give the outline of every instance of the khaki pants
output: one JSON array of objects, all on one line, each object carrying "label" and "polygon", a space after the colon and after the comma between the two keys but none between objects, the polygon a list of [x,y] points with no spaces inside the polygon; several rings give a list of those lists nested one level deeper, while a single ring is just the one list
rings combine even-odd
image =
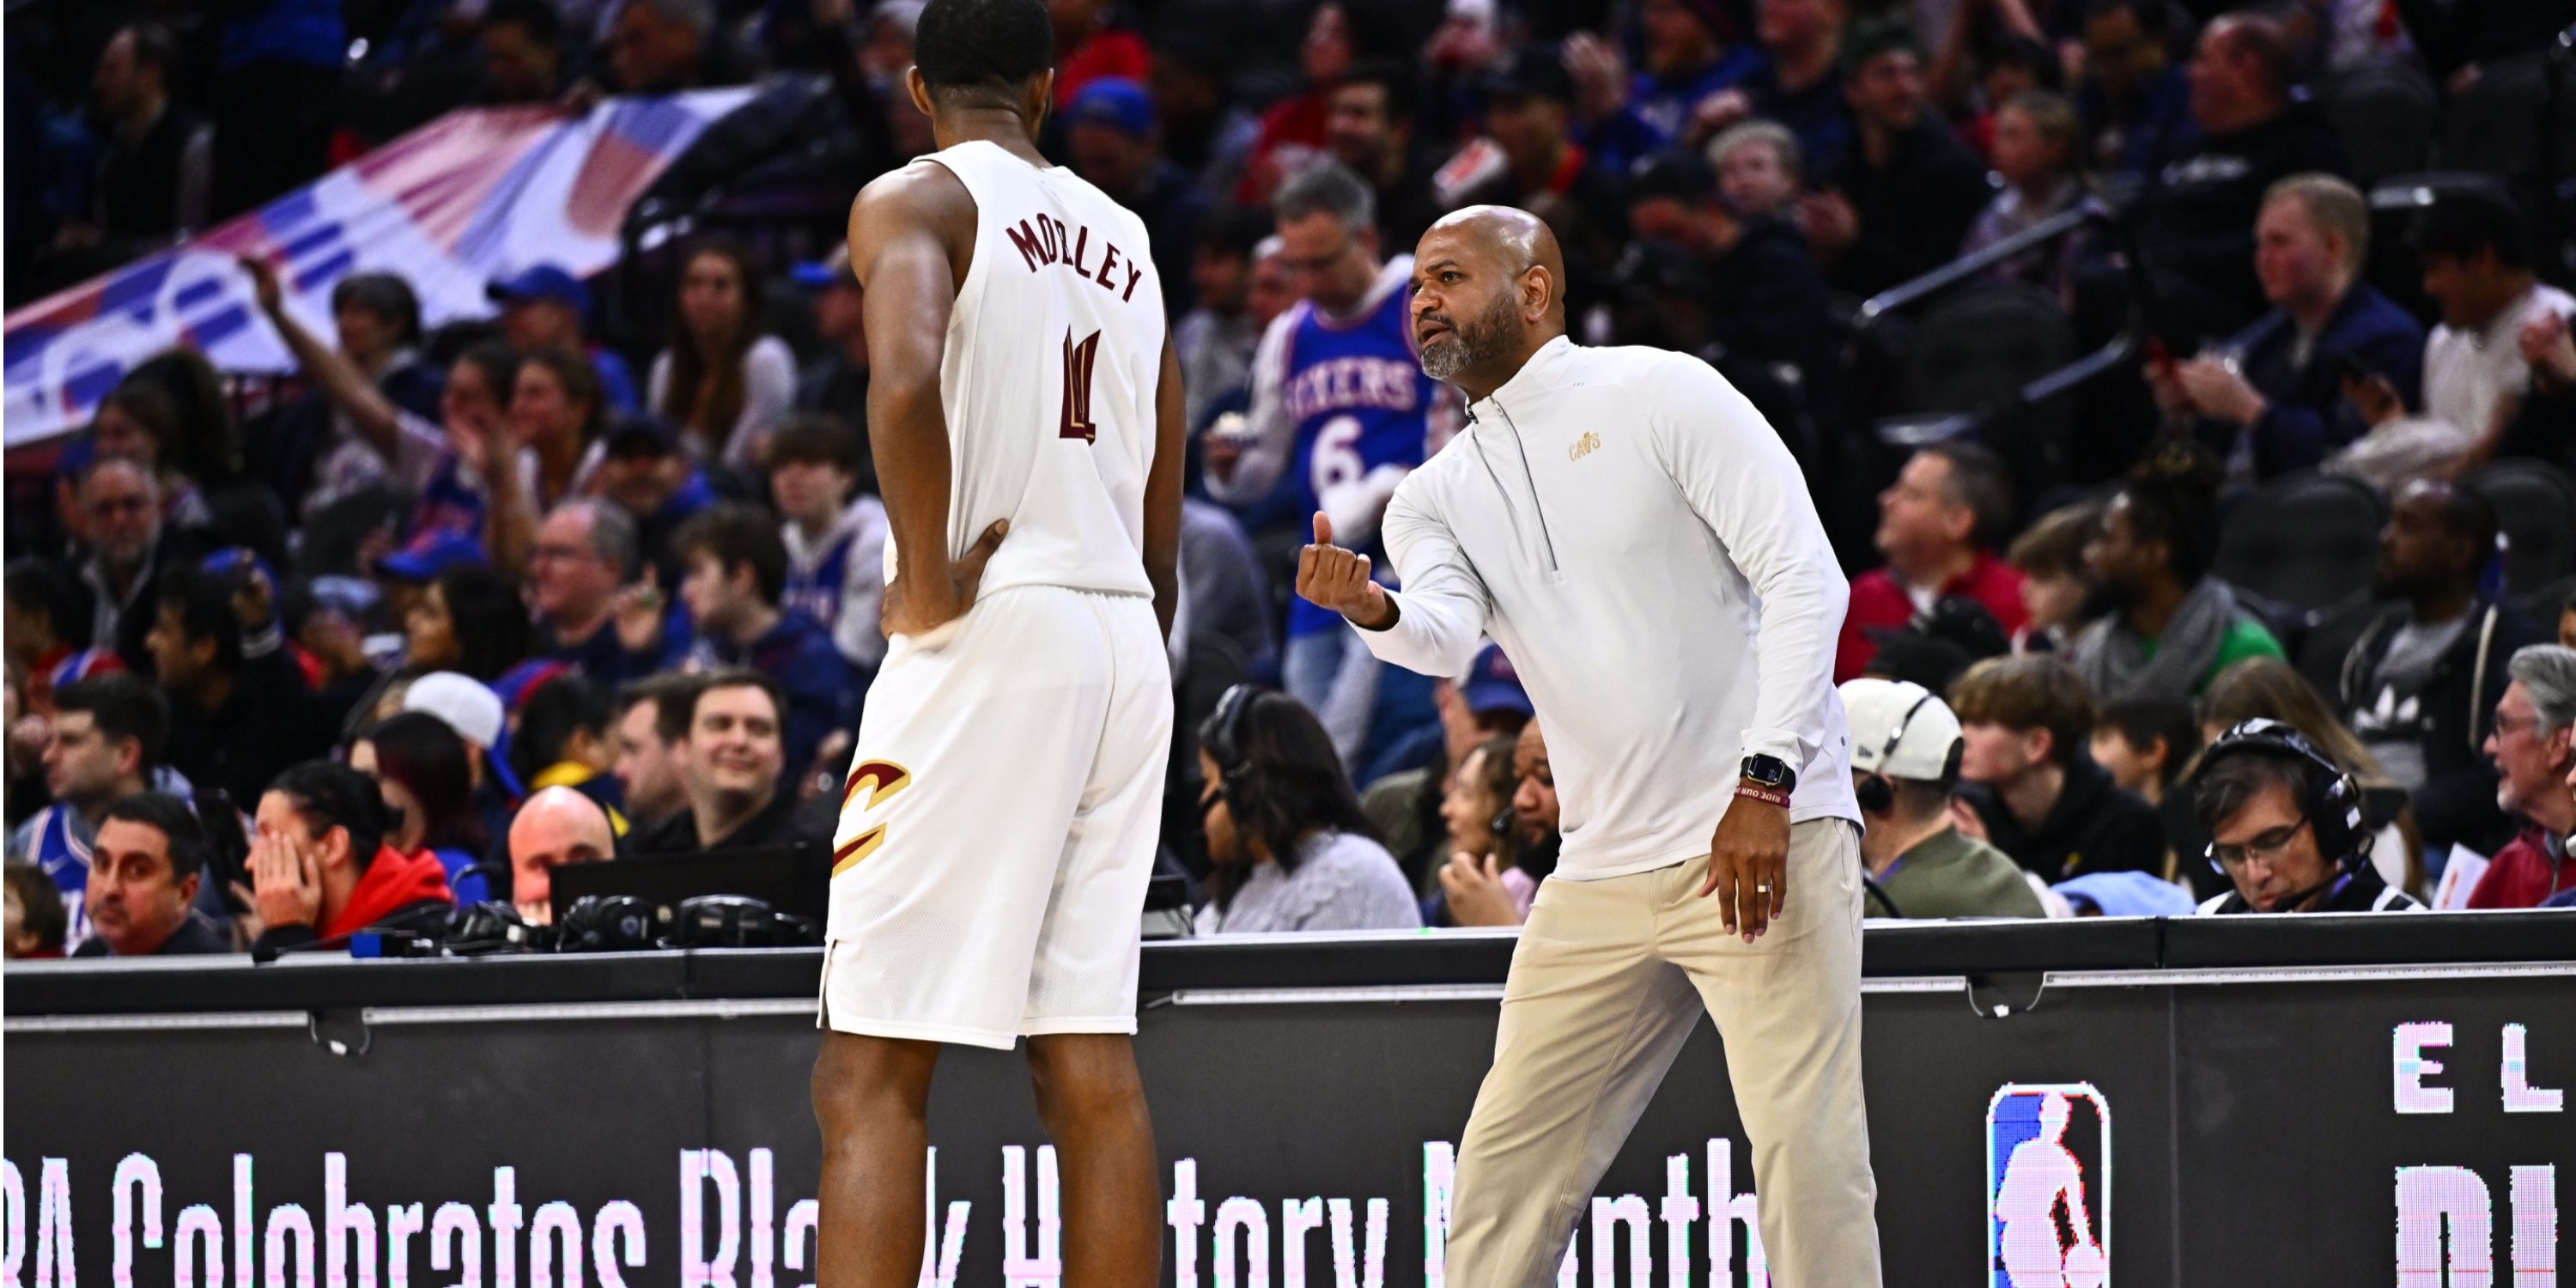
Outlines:
[{"label": "khaki pants", "polygon": [[[1773,1283],[1781,1288],[1874,1288],[1881,1282],[1861,1070],[1859,859],[1855,826],[1837,818],[1792,826],[1786,912],[1753,945],[1725,933],[1714,897],[1700,899],[1708,858],[1618,879],[1545,882],[1519,941],[1506,985],[1495,1057],[1465,1131],[1455,1188],[1446,1281],[1457,1288],[1531,1288],[1552,1283],[1589,1198],[1705,1008],[1717,1024],[1753,1163],[1762,1239]],[[1709,1193],[1724,1194],[1725,1178],[1710,1178]]]}]

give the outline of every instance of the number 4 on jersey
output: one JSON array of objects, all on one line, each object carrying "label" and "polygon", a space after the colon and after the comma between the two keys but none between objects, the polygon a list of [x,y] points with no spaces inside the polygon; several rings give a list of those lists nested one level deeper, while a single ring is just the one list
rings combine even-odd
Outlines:
[{"label": "number 4 on jersey", "polygon": [[1063,392],[1060,421],[1060,438],[1081,440],[1087,443],[1096,443],[1097,427],[1092,419],[1091,402],[1093,374],[1100,338],[1098,330],[1077,344],[1068,328],[1063,341]]}]

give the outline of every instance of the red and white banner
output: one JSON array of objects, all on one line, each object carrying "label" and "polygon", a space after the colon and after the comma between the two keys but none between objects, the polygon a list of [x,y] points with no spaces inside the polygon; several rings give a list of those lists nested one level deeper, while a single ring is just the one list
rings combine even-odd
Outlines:
[{"label": "red and white banner", "polygon": [[607,100],[577,120],[543,107],[459,110],[205,235],[7,315],[5,337],[5,444],[14,448],[77,430],[129,369],[173,345],[195,346],[228,371],[283,371],[292,365],[280,341],[260,319],[238,257],[255,253],[279,261],[291,311],[319,334],[333,334],[329,291],[351,272],[399,273],[418,291],[426,325],[489,314],[486,283],[544,262],[586,277],[608,267],[618,256],[618,228],[630,204],[714,121],[749,100],[749,88]]}]

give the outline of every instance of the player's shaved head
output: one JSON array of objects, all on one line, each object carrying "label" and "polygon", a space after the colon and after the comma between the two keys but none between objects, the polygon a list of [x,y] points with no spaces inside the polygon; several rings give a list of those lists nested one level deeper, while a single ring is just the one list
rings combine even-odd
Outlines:
[{"label": "player's shaved head", "polygon": [[1557,239],[1544,221],[1520,209],[1475,205],[1451,213],[1433,224],[1418,244],[1414,272],[1413,324],[1424,370],[1436,379],[1453,382],[1473,397],[1481,397],[1510,378],[1536,349],[1565,332],[1564,261]]}]

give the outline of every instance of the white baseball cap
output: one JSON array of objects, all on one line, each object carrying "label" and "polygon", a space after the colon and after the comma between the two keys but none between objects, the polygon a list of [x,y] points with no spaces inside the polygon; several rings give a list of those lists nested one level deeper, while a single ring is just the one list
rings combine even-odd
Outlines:
[{"label": "white baseball cap", "polygon": [[410,685],[404,697],[403,711],[429,713],[451,727],[459,736],[490,754],[504,730],[505,712],[500,697],[487,686],[469,676],[454,672],[436,672],[421,676]]},{"label": "white baseball cap", "polygon": [[1864,678],[1845,682],[1838,690],[1846,709],[1853,771],[1921,782],[1941,782],[1953,747],[1961,740],[1961,723],[1942,699],[1914,682]]}]

